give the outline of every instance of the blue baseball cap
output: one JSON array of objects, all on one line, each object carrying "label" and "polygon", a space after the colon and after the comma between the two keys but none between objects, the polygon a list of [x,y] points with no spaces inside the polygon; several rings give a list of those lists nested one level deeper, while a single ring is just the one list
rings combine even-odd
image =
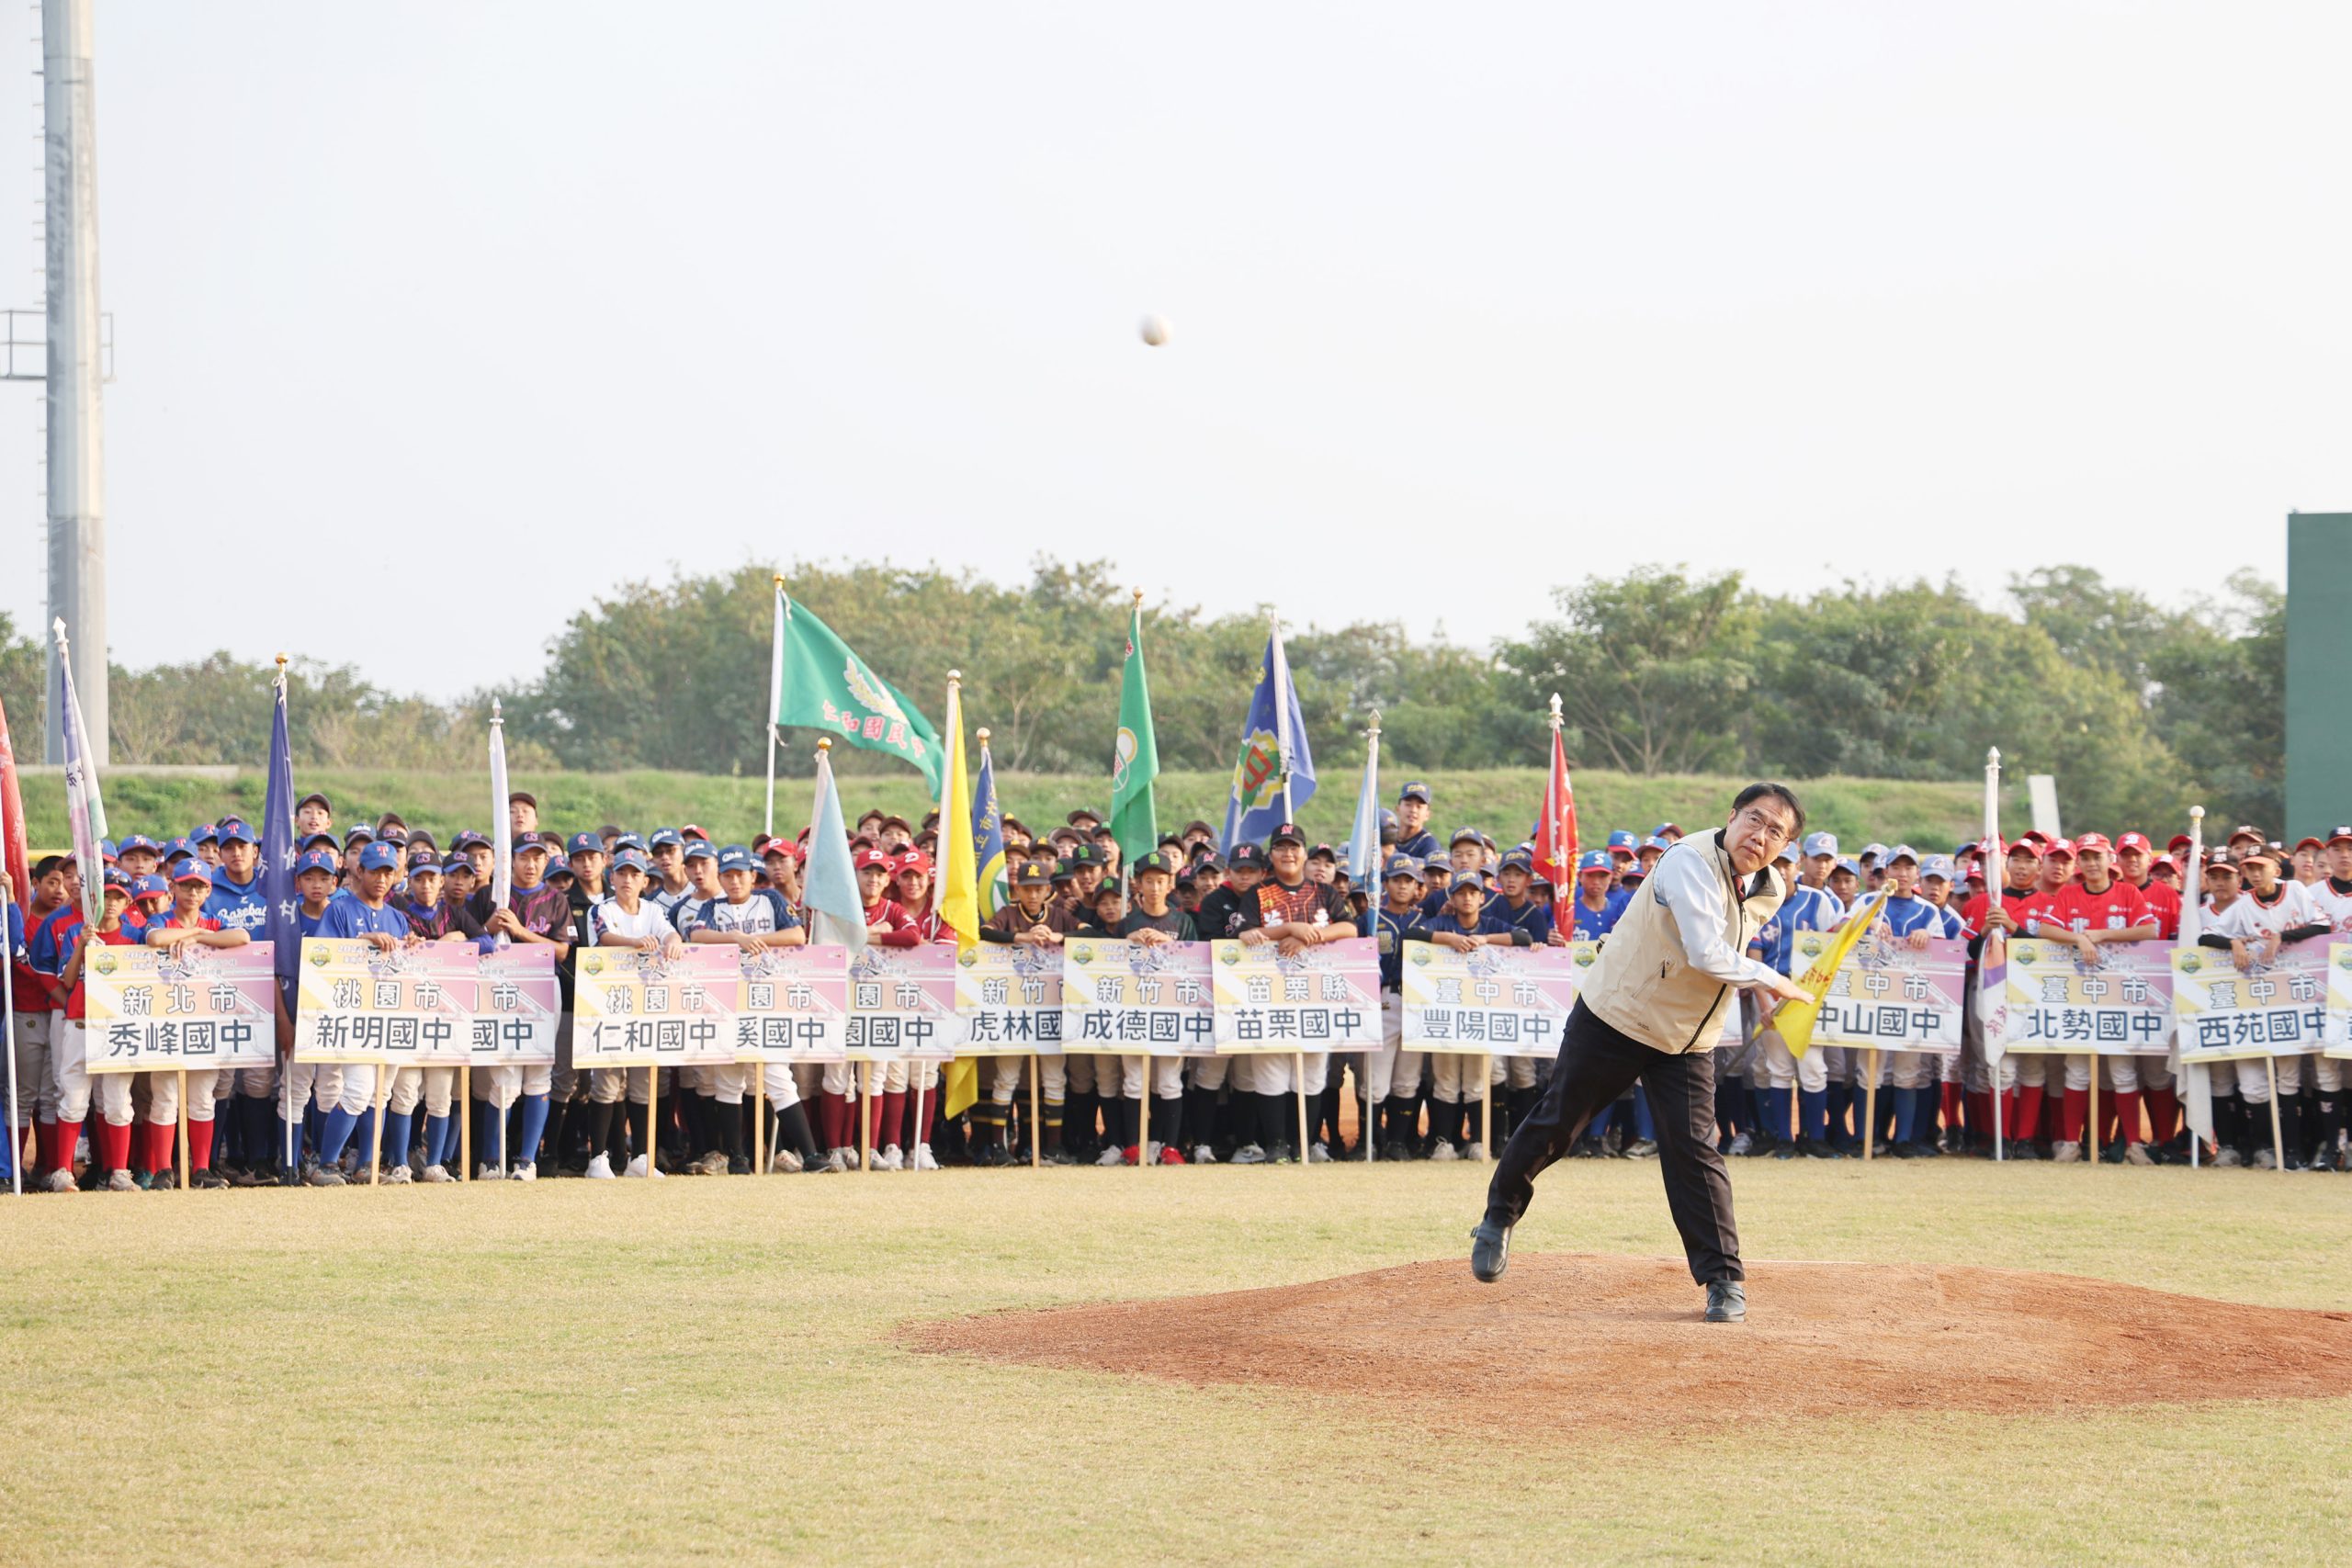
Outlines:
[{"label": "blue baseball cap", "polygon": [[430,874],[437,877],[445,874],[442,863],[432,856],[424,856],[406,868],[408,876],[412,879],[422,874]]},{"label": "blue baseball cap", "polygon": [[114,840],[108,838],[100,840],[99,847],[102,859],[110,863],[119,858],[119,847]]},{"label": "blue baseball cap", "polygon": [[1917,852],[1907,844],[1897,844],[1892,850],[1884,852],[1882,863],[1892,864],[1895,860],[1909,859],[1916,864],[1920,863],[1920,857]]},{"label": "blue baseball cap", "polygon": [[372,829],[363,824],[348,829],[344,837],[344,846],[347,850],[357,844],[369,843],[375,841],[375,835]]},{"label": "blue baseball cap", "polygon": [[324,846],[331,851],[338,847],[338,841],[332,833],[317,832],[307,836],[301,840],[300,848],[306,852],[317,846]]},{"label": "blue baseball cap", "polygon": [[213,880],[209,867],[198,859],[191,858],[174,871],[172,880],[175,884],[198,880],[209,886]]},{"label": "blue baseball cap", "polygon": [[1400,804],[1407,799],[1418,800],[1426,805],[1431,801],[1430,788],[1425,782],[1412,781],[1406,783],[1401,789],[1398,798]]},{"label": "blue baseball cap", "polygon": [[223,843],[235,842],[257,844],[258,840],[254,830],[241,819],[229,818],[219,824],[219,841]]},{"label": "blue baseball cap", "polygon": [[663,828],[656,830],[649,840],[650,847],[657,849],[665,846],[678,846],[684,843],[682,836],[675,828]]},{"label": "blue baseball cap", "polygon": [[1651,837],[1664,837],[1670,834],[1679,836],[1682,831],[1677,823],[1667,821],[1657,825],[1651,830]]},{"label": "blue baseball cap", "polygon": [[1533,857],[1528,850],[1522,847],[1513,849],[1503,855],[1498,864],[1498,870],[1521,870],[1532,874],[1533,870]]},{"label": "blue baseball cap", "polygon": [[1580,856],[1578,863],[1578,872],[1598,870],[1614,873],[1615,863],[1612,856],[1605,850],[1588,851]]},{"label": "blue baseball cap", "polygon": [[[121,890],[127,897],[132,896],[132,879],[116,868],[108,867],[103,873],[102,886],[105,891]],[[209,874],[205,880],[209,881]]]},{"label": "blue baseball cap", "polygon": [[1802,842],[1802,852],[1807,857],[1824,854],[1834,856],[1838,853],[1838,841],[1835,834],[1825,831],[1818,831],[1806,836]]},{"label": "blue baseball cap", "polygon": [[1887,854],[1887,848],[1884,844],[1873,841],[1865,845],[1860,852],[1860,858],[1871,858],[1875,857],[1883,860]]},{"label": "blue baseball cap", "polygon": [[476,846],[492,847],[491,840],[482,834],[470,829],[461,830],[454,836],[451,847],[453,852],[462,853],[470,847]]},{"label": "blue baseball cap", "polygon": [[1672,841],[1661,836],[1652,835],[1643,840],[1641,848],[1656,848],[1662,852],[1673,847]]},{"label": "blue baseball cap", "polygon": [[626,851],[634,851],[642,855],[648,851],[648,845],[642,838],[631,831],[616,838],[612,847],[616,853]]},{"label": "blue baseball cap", "polygon": [[1417,881],[1422,879],[1422,868],[1419,862],[1408,855],[1396,854],[1388,858],[1384,868],[1384,880],[1399,876],[1410,877]]},{"label": "blue baseball cap", "polygon": [[560,875],[570,876],[574,875],[567,857],[561,854],[552,854],[544,874],[549,880]]},{"label": "blue baseball cap", "polygon": [[462,853],[452,853],[441,865],[445,876],[458,874],[472,874],[471,862]]},{"label": "blue baseball cap", "polygon": [[1850,857],[1838,859],[1832,871],[1842,871],[1860,877],[1861,869],[1857,861]]},{"label": "blue baseball cap", "polygon": [[574,835],[567,841],[566,850],[567,855],[585,852],[606,853],[605,846],[601,837],[595,833],[582,832]]},{"label": "blue baseball cap", "polygon": [[1928,855],[1920,864],[1920,874],[1923,877],[1933,876],[1948,881],[1953,880],[1954,869],[1951,857],[1939,853]]},{"label": "blue baseball cap", "polygon": [[1605,846],[1611,851],[1623,849],[1630,852],[1637,851],[1640,840],[1632,830],[1619,829],[1609,832]]},{"label": "blue baseball cap", "polygon": [[[137,877],[130,882],[130,896],[135,899],[153,897],[167,898],[170,895],[170,885],[163,876],[149,874]],[[110,874],[110,879],[121,874]]]},{"label": "blue baseball cap", "polygon": [[526,835],[514,840],[511,853],[518,856],[526,852],[548,853],[548,847],[544,841],[534,836]]},{"label": "blue baseball cap", "polygon": [[1378,827],[1384,829],[1399,828],[1399,820],[1395,810],[1385,807],[1379,809],[1378,819]]},{"label": "blue baseball cap", "polygon": [[164,856],[166,861],[177,856],[193,856],[196,852],[195,845],[191,840],[184,837],[170,840],[164,848]]},{"label": "blue baseball cap", "polygon": [[633,870],[650,874],[651,869],[649,860],[636,849],[622,849],[615,856],[611,871],[616,874],[623,870]]},{"label": "blue baseball cap", "polygon": [[[684,859],[689,860],[696,858],[714,858],[717,852],[707,840],[697,838],[684,844]],[[657,843],[661,835],[656,834]]]},{"label": "blue baseball cap", "polygon": [[357,864],[358,870],[367,871],[380,869],[398,870],[401,868],[401,857],[398,848],[388,842],[372,842],[358,852]]},{"label": "blue baseball cap", "polygon": [[1460,873],[1453,876],[1448,886],[1448,895],[1467,888],[1485,893],[1486,886],[1482,877],[1476,873]]},{"label": "blue baseball cap", "polygon": [[742,870],[749,871],[756,869],[756,863],[747,846],[740,844],[729,844],[720,849],[718,854],[718,870]]},{"label": "blue baseball cap", "polygon": [[311,871],[323,871],[332,875],[337,874],[339,868],[335,857],[329,852],[314,850],[304,852],[298,857],[294,864],[294,872],[297,876]]},{"label": "blue baseball cap", "polygon": [[1800,858],[1799,852],[1796,845],[1786,845],[1775,859],[1793,864],[1798,863]]},{"label": "blue baseball cap", "polygon": [[219,838],[219,830],[215,824],[209,823],[201,823],[192,828],[187,837],[194,843],[217,842]]},{"label": "blue baseball cap", "polygon": [[142,834],[133,833],[122,839],[118,847],[118,854],[141,850],[160,853],[160,846],[153,840]]},{"label": "blue baseball cap", "polygon": [[1455,829],[1449,840],[1449,846],[1466,841],[1470,841],[1483,844],[1487,841],[1484,833],[1474,827],[1464,826]]}]

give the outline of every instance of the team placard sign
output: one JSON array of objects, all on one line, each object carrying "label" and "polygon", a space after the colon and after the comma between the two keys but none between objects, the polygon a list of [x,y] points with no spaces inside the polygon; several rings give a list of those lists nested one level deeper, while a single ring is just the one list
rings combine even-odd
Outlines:
[{"label": "team placard sign", "polygon": [[958,953],[956,961],[955,1002],[963,1034],[956,1054],[967,1055],[1060,1055],[1063,1050],[1065,988],[1063,948],[1024,943],[982,943]]},{"label": "team placard sign", "polygon": [[2352,1059],[2352,942],[2331,942],[2327,954],[2327,1021],[2325,1055]]},{"label": "team placard sign", "polygon": [[2155,942],[2099,944],[2095,960],[2083,960],[2073,943],[2040,938],[2012,938],[2007,945],[2005,1050],[2025,1054],[2167,1055],[2174,1027],[2172,950]]},{"label": "team placard sign", "polygon": [[469,943],[428,943],[383,949],[364,939],[312,939],[302,941],[299,970],[294,1058],[300,1062],[463,1065],[469,1058],[479,982],[480,953]]},{"label": "team placard sign", "polygon": [[1069,1050],[1160,1056],[1209,1055],[1216,1053],[1211,945],[1199,942],[1140,944],[1126,941],[1073,939],[1064,946],[1062,1035]]},{"label": "team placard sign", "polygon": [[555,1063],[560,1020],[560,999],[552,946],[526,942],[480,954],[475,1016],[472,1020],[470,1062],[474,1067],[548,1065]]},{"label": "team placard sign", "polygon": [[737,1058],[741,1061],[834,1063],[845,1059],[848,1021],[849,949],[839,945],[803,945],[786,947],[764,946],[753,951],[738,950],[742,1000],[737,1021]]},{"label": "team placard sign", "polygon": [[84,971],[88,1073],[265,1066],[275,1062],[276,987],[270,943],[263,942],[220,949],[188,942],[171,949],[93,944]]},{"label": "team placard sign", "polygon": [[1277,942],[1247,943],[1222,940],[1211,943],[1215,1041],[1218,1054],[1347,1052],[1378,1048],[1383,1043],[1376,942],[1360,936],[1306,948],[1294,957],[1281,957]]},{"label": "team placard sign", "polygon": [[1557,1053],[1580,976],[1595,960],[1598,943],[1580,942],[1560,947],[1506,947],[1486,943],[1465,953],[1436,942],[1415,941],[1405,943],[1401,967],[1401,1040],[1405,1048],[1427,1052],[1549,1056]]},{"label": "team placard sign", "polygon": [[732,1064],[738,1057],[737,1018],[742,984],[740,949],[731,944],[689,944],[673,958],[658,949],[593,948],[582,951],[576,968],[572,1059],[575,1068]]},{"label": "team placard sign", "polygon": [[[1923,949],[1913,949],[1907,939],[1879,931],[1860,938],[1825,992],[1812,1038],[1817,1043],[1951,1055],[1961,1050],[1967,944],[1959,939],[1932,938]],[[1791,972],[1800,974],[1838,940],[1834,932],[1799,931],[1793,936]]]},{"label": "team placard sign", "polygon": [[2238,1060],[2318,1053],[2325,1048],[2328,1020],[2329,950],[2311,942],[2284,947],[2273,962],[2239,969],[2228,950],[2180,947],[2172,953],[2181,1062],[2187,1063]]},{"label": "team placard sign", "polygon": [[940,942],[910,947],[868,946],[853,955],[849,972],[850,1006],[845,1047],[851,1059],[908,1057],[943,1059],[953,1055],[961,1044],[961,1030],[956,1009],[956,949]]}]

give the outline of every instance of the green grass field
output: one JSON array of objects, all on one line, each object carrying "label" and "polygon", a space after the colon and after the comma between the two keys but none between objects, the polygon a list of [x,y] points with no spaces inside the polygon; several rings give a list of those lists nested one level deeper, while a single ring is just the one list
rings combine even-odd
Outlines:
[{"label": "green grass field", "polygon": [[[1414,1165],[888,1176],[33,1198],[0,1206],[0,1406],[17,1440],[0,1477],[0,1560],[12,1564],[760,1562],[2317,1562],[2340,1556],[2352,1504],[2352,1402],[2149,1405],[2071,1416],[1900,1416],[1795,1425],[1758,1417],[1704,1437],[1578,1438],[1574,1408],[1544,1413],[1551,1436],[1509,1444],[1450,1435],[1383,1394],[1380,1368],[1328,1396],[1059,1372],[911,1353],[892,1340],[899,1324],[989,1309],[1262,1286],[1463,1253],[1487,1168]],[[2252,1303],[2341,1309],[2352,1296],[2352,1181],[2317,1176],[1941,1162],[1735,1166],[1750,1257],[1989,1264],[2054,1269]],[[1545,1178],[1518,1248],[1679,1255],[1652,1165],[1579,1161]]]},{"label": "green grass field", "polygon": [[[748,840],[762,829],[764,780],[678,773],[515,773],[513,785],[538,795],[545,825],[569,832],[615,822],[638,828],[696,821],[720,839]],[[1982,784],[1831,778],[1799,784],[1812,823],[1859,843],[1871,838],[1949,848],[1981,827]],[[259,814],[266,784],[259,770],[119,770],[101,779],[113,831],[163,836],[230,813]],[[298,789],[325,791],[345,825],[396,810],[412,825],[433,828],[444,843],[458,828],[487,826],[491,807],[488,775],[297,770]],[[1720,823],[1743,779],[1701,776],[1643,777],[1592,770],[1575,775],[1580,826],[1589,840],[1618,826],[1642,832],[1668,818],[1690,828]],[[1502,843],[1517,842],[1540,811],[1545,778],[1536,768],[1471,773],[1384,773],[1384,795],[1392,801],[1407,777],[1427,780],[1434,794],[1432,828],[1442,836],[1465,824],[1482,828]],[[1108,807],[1106,778],[1007,773],[998,777],[1002,807],[1037,832],[1060,822],[1073,808]],[[1193,817],[1222,826],[1227,776],[1200,772],[1160,774],[1155,795],[1162,829],[1177,829]],[[930,805],[919,776],[904,769],[841,778],[843,809],[853,816],[870,805],[919,820]],[[1328,762],[1324,786],[1299,814],[1306,831],[1337,844],[1349,835],[1361,759],[1345,768]],[[22,787],[32,840],[39,847],[62,848],[68,840],[62,775],[55,770],[27,769]],[[777,782],[778,830],[794,834],[809,820],[813,784],[797,779]],[[2024,820],[2021,795],[2005,807],[2012,820]]]}]

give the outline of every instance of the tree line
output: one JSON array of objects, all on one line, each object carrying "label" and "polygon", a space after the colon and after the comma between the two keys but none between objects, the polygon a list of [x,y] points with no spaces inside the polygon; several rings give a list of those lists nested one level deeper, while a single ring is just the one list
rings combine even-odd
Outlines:
[{"label": "tree line", "polygon": [[[1804,597],[1760,593],[1735,574],[1653,566],[1556,590],[1554,613],[1486,649],[1411,637],[1393,621],[1285,628],[1285,643],[1323,777],[1352,779],[1370,713],[1382,715],[1384,773],[1541,763],[1547,746],[1549,696],[1561,695],[1571,761],[1647,775],[1700,772],[1930,779],[1974,778],[1994,744],[2012,773],[2053,773],[2069,822],[2173,824],[2194,798],[2218,817],[2277,826],[2283,811],[2284,594],[2252,572],[2231,577],[2218,595],[2170,609],[2075,565],[2017,576],[1998,603],[1982,604],[1952,581],[1826,587]],[[1038,559],[1024,582],[884,563],[793,566],[787,588],[935,719],[949,668],[963,671],[967,721],[987,728],[1001,768],[1107,775],[1130,591],[1108,562]],[[752,565],[729,572],[628,583],[576,614],[552,640],[539,678],[503,697],[516,766],[758,773],[763,767],[772,572]],[[300,762],[445,772],[480,766],[490,692],[444,703],[386,690],[356,668],[294,663],[290,717]],[[1170,769],[1229,768],[1272,611],[1225,615],[1147,602],[1145,636],[1160,759]],[[112,672],[112,753],[116,763],[258,763],[273,668],[214,653],[196,662]],[[0,615],[0,690],[23,753],[37,754],[42,706],[43,649]],[[815,736],[787,733],[780,772],[805,775]],[[892,766],[854,750],[837,763],[847,773]]]}]

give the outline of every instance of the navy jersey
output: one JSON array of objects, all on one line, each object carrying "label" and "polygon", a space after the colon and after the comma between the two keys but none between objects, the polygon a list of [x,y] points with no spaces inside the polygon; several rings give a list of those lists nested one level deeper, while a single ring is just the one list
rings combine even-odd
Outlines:
[{"label": "navy jersey", "polygon": [[1422,941],[1440,934],[1456,934],[1476,937],[1508,935],[1512,937],[1514,945],[1529,945],[1525,934],[1496,916],[1490,908],[1482,910],[1475,921],[1466,927],[1449,911],[1426,919],[1412,936]]},{"label": "navy jersey", "polygon": [[1542,945],[1547,942],[1554,926],[1552,906],[1532,897],[1524,906],[1516,908],[1505,898],[1498,896],[1488,901],[1484,912],[1500,919],[1511,929],[1526,932],[1532,944]]},{"label": "navy jersey", "polygon": [[1382,989],[1391,992],[1401,992],[1401,968],[1403,943],[1408,940],[1426,940],[1419,908],[1408,909],[1402,916],[1383,908],[1370,912],[1371,934],[1375,940],[1378,951]]},{"label": "navy jersey", "polygon": [[1408,840],[1402,839],[1388,853],[1402,854],[1425,863],[1442,856],[1446,852],[1434,834],[1426,829]]}]

